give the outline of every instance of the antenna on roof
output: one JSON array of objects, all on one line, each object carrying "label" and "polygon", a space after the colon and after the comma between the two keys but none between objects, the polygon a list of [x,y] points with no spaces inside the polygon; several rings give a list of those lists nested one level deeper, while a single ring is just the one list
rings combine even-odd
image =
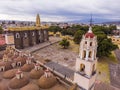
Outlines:
[{"label": "antenna on roof", "polygon": [[90,26],[92,26],[93,22],[94,22],[92,18],[92,13],[91,16],[89,23],[90,21]]}]

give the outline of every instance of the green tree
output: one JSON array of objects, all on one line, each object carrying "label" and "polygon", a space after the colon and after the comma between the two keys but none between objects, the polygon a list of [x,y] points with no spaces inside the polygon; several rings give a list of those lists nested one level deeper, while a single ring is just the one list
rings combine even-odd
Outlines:
[{"label": "green tree", "polygon": [[3,32],[3,29],[0,25],[0,34],[4,33]]},{"label": "green tree", "polygon": [[70,43],[67,39],[62,39],[62,41],[60,41],[59,45],[60,45],[65,49],[69,47]]},{"label": "green tree", "polygon": [[58,26],[51,26],[47,29],[50,31],[55,33],[59,31],[60,32],[63,30]]},{"label": "green tree", "polygon": [[81,40],[82,36],[84,33],[84,31],[80,30],[79,30],[75,33],[74,38],[75,39],[73,39],[76,44],[79,44]]}]

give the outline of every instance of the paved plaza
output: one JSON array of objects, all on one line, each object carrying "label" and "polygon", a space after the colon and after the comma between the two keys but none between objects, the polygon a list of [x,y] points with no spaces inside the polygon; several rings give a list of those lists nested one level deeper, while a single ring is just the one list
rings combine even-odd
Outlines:
[{"label": "paved plaza", "polygon": [[32,53],[37,51],[48,46],[58,42],[62,39],[58,37],[49,37],[49,41],[47,41],[43,43],[38,44],[31,47],[28,47],[24,49],[22,49],[20,50],[24,52],[28,52]]},{"label": "paved plaza", "polygon": [[117,64],[110,64],[110,76],[111,84],[114,86],[118,88],[120,88],[120,64],[115,65]]},{"label": "paved plaza", "polygon": [[77,53],[73,52],[68,49],[63,49],[59,46],[58,42],[57,44],[51,45],[47,47],[35,52],[34,54],[36,54],[42,57],[43,58],[48,59],[52,61],[56,62],[62,65],[72,69],[74,70],[75,69],[75,65],[76,57],[79,55]]}]

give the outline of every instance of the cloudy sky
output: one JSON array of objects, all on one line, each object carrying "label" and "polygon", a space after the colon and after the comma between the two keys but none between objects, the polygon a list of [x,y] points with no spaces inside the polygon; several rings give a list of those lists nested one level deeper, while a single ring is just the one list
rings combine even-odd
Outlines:
[{"label": "cloudy sky", "polygon": [[0,0],[0,20],[20,20],[31,21],[35,21],[35,17],[37,13],[39,13],[42,21],[58,21],[56,22],[65,21],[88,21],[92,12],[93,16],[95,22],[102,21],[119,21],[120,19],[120,0]]}]

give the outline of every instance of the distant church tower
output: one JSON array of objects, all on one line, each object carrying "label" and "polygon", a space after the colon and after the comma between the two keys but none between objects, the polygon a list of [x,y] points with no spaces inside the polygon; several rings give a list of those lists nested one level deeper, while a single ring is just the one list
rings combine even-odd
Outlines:
[{"label": "distant church tower", "polygon": [[74,74],[74,82],[77,83],[78,86],[84,90],[94,90],[94,87],[96,78],[96,74],[97,60],[96,56],[97,50],[97,37],[93,34],[92,29],[92,27],[90,23],[89,31],[84,35],[83,35],[80,45],[79,56],[76,60],[76,64],[75,68],[76,70]]},{"label": "distant church tower", "polygon": [[40,19],[39,13],[38,15],[37,13],[36,20],[36,26],[39,27],[41,26]]}]

